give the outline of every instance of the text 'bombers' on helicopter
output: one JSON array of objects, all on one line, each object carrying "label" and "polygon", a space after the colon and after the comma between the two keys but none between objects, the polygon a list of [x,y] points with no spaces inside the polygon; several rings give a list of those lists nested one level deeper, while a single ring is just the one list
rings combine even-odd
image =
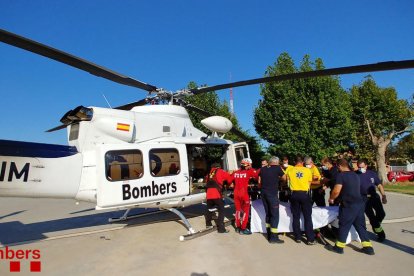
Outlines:
[{"label": "text 'bombers' on helicopter", "polygon": [[[70,198],[96,203],[96,209],[118,208],[127,210],[122,219],[126,219],[129,211],[133,208],[155,208],[166,209],[175,213],[182,219],[191,234],[195,232],[185,217],[176,209],[205,201],[204,182],[212,163],[219,162],[226,170],[235,170],[243,158],[250,157],[248,147],[245,142],[234,143],[219,135],[231,131],[243,138],[242,133],[233,127],[230,120],[209,113],[186,102],[185,97],[233,87],[311,77],[414,68],[414,60],[394,61],[288,74],[242,81],[192,89],[185,89],[173,92],[136,80],[72,55],[37,42],[0,29],[0,41],[19,48],[44,56],[117,83],[134,87],[147,91],[148,95],[143,99],[111,109],[98,107],[86,107],[80,106],[67,112],[61,119],[62,124],[47,131],[54,131],[67,128],[69,146],[52,145],[35,143],[0,140],[0,196]],[[209,136],[193,126],[186,109],[199,113],[206,117],[202,122],[212,132]]]}]

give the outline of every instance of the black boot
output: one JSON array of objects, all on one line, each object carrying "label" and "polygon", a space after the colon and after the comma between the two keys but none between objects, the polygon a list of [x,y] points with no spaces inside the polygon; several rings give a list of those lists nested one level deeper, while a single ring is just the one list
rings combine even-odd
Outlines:
[{"label": "black boot", "polygon": [[384,230],[380,231],[382,232],[375,233],[377,234],[377,239],[379,242],[383,242],[386,238],[386,236]]},{"label": "black boot", "polygon": [[375,255],[375,254],[374,250],[372,246],[366,246],[368,247],[363,247],[362,250],[362,252],[368,255]]},{"label": "black boot", "polygon": [[274,243],[281,244],[285,242],[279,238],[277,233],[270,233],[269,243],[274,244]]}]

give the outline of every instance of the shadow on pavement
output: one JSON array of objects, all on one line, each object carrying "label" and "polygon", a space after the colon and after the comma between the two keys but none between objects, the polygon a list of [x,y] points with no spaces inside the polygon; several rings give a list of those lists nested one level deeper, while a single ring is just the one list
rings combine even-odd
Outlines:
[{"label": "shadow on pavement", "polygon": [[[409,254],[414,255],[414,248],[409,246],[404,245],[397,242],[387,239],[384,241],[380,243],[383,244],[393,248]],[[377,236],[374,233],[368,232],[370,240],[376,240]]]},{"label": "shadow on pavement", "polygon": [[24,212],[27,210],[21,210],[23,211],[19,211],[8,214],[0,217],[0,219],[7,218],[5,217],[10,217]]},{"label": "shadow on pavement", "polygon": [[[25,224],[20,221],[15,221],[0,223],[0,244],[4,246],[9,245],[34,242],[40,240],[53,236],[58,236],[56,232],[68,230],[74,230],[70,234],[83,232],[84,228],[100,226],[111,225],[108,221],[109,218],[117,218],[123,215],[125,211],[112,211],[100,213],[73,217]],[[165,221],[179,221],[179,217],[170,212],[155,214],[150,213],[158,209],[138,209],[130,211],[129,216],[144,214],[149,214],[149,215],[111,224],[115,225],[137,226]],[[188,218],[199,216],[204,214],[205,206],[200,204],[180,209],[181,212]],[[14,212],[3,217],[15,215],[24,211]],[[82,212],[82,211],[72,213],[74,214]]]}]

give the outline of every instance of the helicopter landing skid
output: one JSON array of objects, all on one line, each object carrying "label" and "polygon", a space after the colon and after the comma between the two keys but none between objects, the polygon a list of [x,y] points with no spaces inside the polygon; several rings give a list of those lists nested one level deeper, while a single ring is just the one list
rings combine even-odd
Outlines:
[{"label": "helicopter landing skid", "polygon": [[[189,234],[180,236],[179,239],[180,241],[184,241],[189,240],[200,237],[213,232],[217,231],[217,226],[212,226],[214,227],[208,227],[205,229],[203,229],[194,233]],[[224,225],[227,226],[231,225],[232,221],[228,220],[224,222]]]},{"label": "helicopter landing skid", "polygon": [[194,230],[189,222],[185,216],[181,212],[174,208],[170,208],[168,209],[163,209],[174,213],[175,214],[182,220],[186,227],[188,231],[188,235],[189,233],[190,235],[196,233],[196,231]]},{"label": "helicopter landing skid", "polygon": [[134,208],[130,208],[125,211],[125,212],[121,217],[117,218],[109,218],[108,221],[110,223],[125,221],[130,220],[128,219],[133,219],[146,216],[151,215],[162,213],[164,213],[168,211],[173,213],[177,215],[183,222],[188,231],[187,235],[191,235],[197,232],[193,229],[193,228],[188,220],[184,215],[183,213],[178,210],[174,208],[163,209],[163,208],[157,211],[150,212],[136,215],[128,216],[129,212]]},{"label": "helicopter landing skid", "polygon": [[158,214],[159,213],[163,213],[167,211],[168,210],[162,210],[154,211],[146,213],[129,216],[128,217],[128,213],[135,208],[129,208],[131,209],[127,209],[123,215],[121,217],[117,218],[109,218],[108,221],[110,223],[117,222],[126,221],[130,219],[133,219],[150,215]]}]

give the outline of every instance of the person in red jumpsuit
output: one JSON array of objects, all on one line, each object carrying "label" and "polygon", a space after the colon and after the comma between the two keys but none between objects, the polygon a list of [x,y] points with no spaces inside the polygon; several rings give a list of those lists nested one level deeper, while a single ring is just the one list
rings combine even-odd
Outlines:
[{"label": "person in red jumpsuit", "polygon": [[257,180],[258,178],[257,171],[251,167],[252,163],[251,158],[244,158],[241,162],[241,168],[233,173],[231,176],[231,180],[234,184],[234,202],[236,211],[235,216],[236,232],[246,235],[251,235],[251,230],[247,229],[247,225],[249,217],[250,207],[250,201],[248,192],[249,180],[253,178],[253,179]]},{"label": "person in red jumpsuit", "polygon": [[212,212],[209,210],[216,208],[218,212],[218,217],[216,221],[217,227],[217,231],[220,233],[228,233],[229,231],[225,229],[224,220],[224,202],[222,196],[222,191],[224,183],[230,181],[230,174],[222,169],[220,167],[220,163],[214,163],[212,167],[208,176],[206,196],[207,202],[207,209],[205,214],[206,226],[207,228],[212,227]]}]

